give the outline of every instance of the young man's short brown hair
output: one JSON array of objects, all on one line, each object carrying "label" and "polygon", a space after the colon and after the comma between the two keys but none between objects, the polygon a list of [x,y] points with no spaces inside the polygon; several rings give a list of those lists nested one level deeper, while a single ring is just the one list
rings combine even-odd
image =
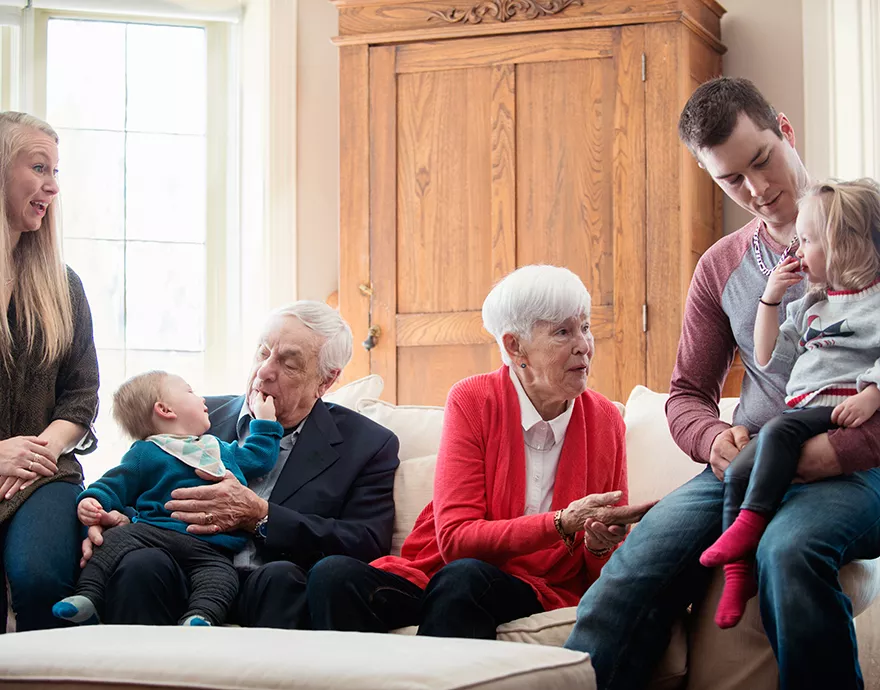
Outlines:
[{"label": "young man's short brown hair", "polygon": [[120,386],[114,394],[112,414],[117,423],[132,439],[143,440],[156,433],[152,420],[153,409],[156,402],[162,399],[163,393],[162,385],[169,374],[163,371],[149,371],[130,378]]},{"label": "young man's short brown hair", "polygon": [[690,97],[681,114],[678,129],[680,138],[696,158],[700,150],[724,144],[731,135],[741,113],[746,114],[760,130],[770,130],[781,138],[782,134],[777,119],[777,112],[750,80],[744,78],[720,77],[708,81],[699,86]]}]

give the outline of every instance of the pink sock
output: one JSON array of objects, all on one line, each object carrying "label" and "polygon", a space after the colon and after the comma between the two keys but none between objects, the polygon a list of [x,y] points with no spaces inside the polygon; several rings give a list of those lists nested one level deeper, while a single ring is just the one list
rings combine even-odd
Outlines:
[{"label": "pink sock", "polygon": [[738,624],[744,612],[748,601],[757,594],[757,586],[750,561],[740,560],[724,565],[725,586],[716,612],[715,621],[718,626],[723,629],[731,628]]},{"label": "pink sock", "polygon": [[739,560],[753,553],[756,549],[769,521],[769,518],[751,510],[741,510],[735,521],[719,538],[716,542],[701,555],[700,563],[707,567],[714,567]]}]

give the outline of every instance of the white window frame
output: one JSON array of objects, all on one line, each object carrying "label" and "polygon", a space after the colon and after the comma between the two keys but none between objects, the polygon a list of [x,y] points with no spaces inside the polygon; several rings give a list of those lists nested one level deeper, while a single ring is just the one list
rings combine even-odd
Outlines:
[{"label": "white window frame", "polygon": [[[51,16],[200,25],[207,27],[209,102],[207,129],[208,173],[208,257],[206,371],[210,371],[211,388],[226,386],[223,392],[240,391],[250,363],[256,338],[269,310],[297,299],[297,42],[298,4],[297,0],[139,0],[126,0],[124,13],[118,12],[119,0],[0,0],[0,108],[31,112],[45,119],[46,25]],[[30,94],[44,94],[38,104]]]},{"label": "white window frame", "polygon": [[803,0],[804,78],[806,134],[806,162],[811,174],[818,179],[833,177],[848,179],[864,176],[880,178],[880,48],[880,0]]},{"label": "white window frame", "polygon": [[[5,7],[1,3],[14,4],[9,0],[0,1],[0,108],[26,111],[46,120],[46,64],[48,23],[50,19],[80,19],[200,27],[206,31],[208,100],[206,127],[206,296],[204,368],[208,389],[202,393],[223,393],[240,390],[243,381],[241,279],[240,245],[241,239],[240,191],[241,187],[239,53],[241,8],[238,0],[201,0],[198,7],[217,6],[214,12],[196,13],[187,9],[188,2],[178,2],[177,12],[170,12],[167,3],[144,0],[131,2],[125,13],[101,11],[120,4],[111,0],[36,0],[21,9]],[[2,26],[5,16],[8,26]]]}]

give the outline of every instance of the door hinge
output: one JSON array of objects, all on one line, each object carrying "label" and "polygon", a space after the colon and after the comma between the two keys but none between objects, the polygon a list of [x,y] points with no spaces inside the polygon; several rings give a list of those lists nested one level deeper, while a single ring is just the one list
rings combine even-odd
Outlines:
[{"label": "door hinge", "polygon": [[646,54],[642,52],[641,59],[641,78],[644,83],[646,80]]},{"label": "door hinge", "polygon": [[642,320],[643,332],[647,332],[647,305],[643,303],[642,312]]}]

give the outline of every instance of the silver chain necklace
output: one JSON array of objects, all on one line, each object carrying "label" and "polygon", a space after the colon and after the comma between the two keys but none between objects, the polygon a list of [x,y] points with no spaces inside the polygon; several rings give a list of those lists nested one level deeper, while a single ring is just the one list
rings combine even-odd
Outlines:
[{"label": "silver chain necklace", "polygon": [[774,269],[782,263],[791,255],[793,250],[797,247],[799,243],[796,235],[785,249],[773,269],[769,269],[764,262],[761,254],[759,238],[759,232],[761,227],[760,223],[753,234],[752,242],[753,252],[759,269],[763,275],[769,277]]}]

